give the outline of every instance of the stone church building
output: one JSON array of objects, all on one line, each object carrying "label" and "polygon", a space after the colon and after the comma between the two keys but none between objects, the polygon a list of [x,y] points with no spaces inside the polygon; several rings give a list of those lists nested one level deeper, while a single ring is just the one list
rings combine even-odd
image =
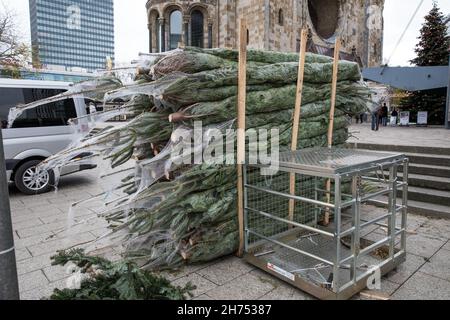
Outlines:
[{"label": "stone church building", "polygon": [[332,56],[336,36],[340,36],[342,43],[341,58],[357,61],[364,67],[379,66],[382,62],[383,34],[383,18],[384,0],[148,0],[146,5],[148,17],[150,52],[161,52],[177,48],[179,43],[206,48],[219,47],[238,48],[239,19],[246,17],[248,24],[248,43],[250,48],[280,51],[299,51],[301,29],[305,27],[309,28],[308,51]]}]

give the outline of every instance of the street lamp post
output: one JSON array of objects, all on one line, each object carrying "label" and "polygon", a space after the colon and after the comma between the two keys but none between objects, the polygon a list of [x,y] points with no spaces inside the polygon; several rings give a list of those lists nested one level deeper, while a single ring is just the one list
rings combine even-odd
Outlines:
[{"label": "street lamp post", "polygon": [[[449,55],[449,81],[447,89],[446,112],[445,113],[445,127],[446,129],[450,129],[450,43],[449,45],[448,51]],[[447,32],[448,36],[450,36],[450,14],[445,22],[445,23],[448,27]]]},{"label": "street lamp post", "polygon": [[450,129],[450,46],[448,49],[448,77],[447,96],[447,102],[445,110],[445,127],[446,129]]},{"label": "street lamp post", "polygon": [[450,46],[448,51],[449,53],[449,81],[447,89],[447,97],[446,104],[445,121],[445,125],[446,129],[450,129]]},{"label": "street lamp post", "polygon": [[20,296],[19,295],[18,280],[15,254],[13,233],[10,206],[8,187],[7,185],[6,170],[4,155],[3,144],[2,131],[0,127],[0,300],[19,300]]}]

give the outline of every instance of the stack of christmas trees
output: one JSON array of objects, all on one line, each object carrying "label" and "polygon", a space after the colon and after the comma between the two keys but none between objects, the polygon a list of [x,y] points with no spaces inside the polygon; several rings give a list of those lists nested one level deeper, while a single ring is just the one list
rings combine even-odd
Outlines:
[{"label": "stack of christmas trees", "polygon": [[[105,100],[121,99],[128,101],[123,108],[136,117],[121,127],[108,129],[86,139],[80,144],[58,156],[68,160],[67,154],[90,150],[109,158],[114,168],[133,158],[137,160],[136,168],[118,186],[126,196],[109,203],[109,209],[104,215],[115,231],[122,231],[127,235],[123,240],[128,257],[136,258],[149,269],[173,268],[185,263],[205,262],[234,252],[238,246],[238,226],[236,208],[236,168],[234,164],[216,163],[194,164],[193,159],[199,151],[201,155],[208,149],[226,148],[223,141],[235,142],[235,134],[231,131],[235,126],[237,96],[237,51],[222,49],[205,50],[189,48],[169,53],[140,69],[135,84],[107,93]],[[247,128],[257,130],[266,129],[269,135],[265,147],[270,147],[275,135],[279,135],[280,151],[288,150],[292,139],[293,111],[295,103],[299,55],[251,50],[248,55],[247,92]],[[333,63],[330,58],[308,53],[306,60],[302,113],[298,146],[303,148],[327,145]],[[361,74],[357,64],[341,60],[339,64],[337,103],[334,130],[334,145],[344,144],[348,137],[347,115],[359,114],[366,109],[369,90],[360,82]],[[191,145],[199,133],[210,144]],[[194,130],[197,121],[202,121],[203,129]],[[217,130],[223,134],[224,139],[216,139]],[[180,138],[180,132],[187,133],[188,140]],[[175,152],[181,148],[190,152]]]}]

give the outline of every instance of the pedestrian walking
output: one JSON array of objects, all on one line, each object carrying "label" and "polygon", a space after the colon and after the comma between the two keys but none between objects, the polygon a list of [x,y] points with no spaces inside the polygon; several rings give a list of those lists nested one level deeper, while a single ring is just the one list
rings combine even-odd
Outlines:
[{"label": "pedestrian walking", "polygon": [[380,125],[383,125],[383,110],[381,107],[378,111],[377,115],[378,119],[377,117],[378,128],[377,126],[376,131],[378,131],[380,127]]},{"label": "pedestrian walking", "polygon": [[397,124],[398,115],[398,111],[395,109],[394,109],[391,114],[391,124],[392,126],[396,126]]},{"label": "pedestrian walking", "polygon": [[387,103],[384,103],[382,108],[381,109],[381,116],[382,124],[385,128],[387,126],[388,118],[388,108],[386,104]]},{"label": "pedestrian walking", "polygon": [[379,129],[381,112],[381,108],[377,109],[372,112],[372,131],[378,131]]}]

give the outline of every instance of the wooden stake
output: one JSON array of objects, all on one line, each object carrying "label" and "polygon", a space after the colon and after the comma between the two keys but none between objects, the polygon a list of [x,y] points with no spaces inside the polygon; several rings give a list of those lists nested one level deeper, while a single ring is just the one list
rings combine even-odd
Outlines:
[{"label": "wooden stake", "polygon": [[336,97],[337,93],[337,85],[339,66],[339,56],[341,45],[340,39],[338,37],[336,40],[334,55],[333,73],[332,82],[331,105],[330,114],[329,121],[330,119],[328,134],[328,147],[331,148],[333,143],[334,118],[335,118]]},{"label": "wooden stake", "polygon": [[237,140],[237,173],[238,209],[239,231],[239,249],[237,255],[242,258],[244,252],[244,245],[245,241],[244,236],[244,196],[243,173],[243,164],[245,164],[245,139],[246,117],[246,103],[247,69],[247,24],[246,19],[241,19],[240,24],[239,51],[238,89],[237,123],[238,127]]},{"label": "wooden stake", "polygon": [[[293,124],[293,130],[291,146],[291,151],[296,151],[298,146],[298,140],[300,124],[301,110],[303,89],[304,79],[304,75],[306,55],[306,49],[308,33],[308,29],[303,29],[301,33],[301,44],[299,62],[298,77],[296,98],[294,115]],[[296,182],[296,174],[291,172],[290,177],[290,194],[295,196]],[[295,200],[291,199],[289,202],[289,221],[294,221]]]},{"label": "wooden stake", "polygon": [[[339,56],[341,47],[341,43],[339,37],[336,40],[334,52],[334,59],[333,70],[332,83],[331,102],[331,106],[329,119],[328,140],[328,148],[332,149],[333,142],[333,138],[334,124],[336,101],[337,88],[339,65]],[[331,201],[331,181],[329,178],[326,185],[327,197],[327,202],[330,203]],[[325,226],[329,225],[330,221],[330,211],[328,208],[325,213],[324,222]]]}]

